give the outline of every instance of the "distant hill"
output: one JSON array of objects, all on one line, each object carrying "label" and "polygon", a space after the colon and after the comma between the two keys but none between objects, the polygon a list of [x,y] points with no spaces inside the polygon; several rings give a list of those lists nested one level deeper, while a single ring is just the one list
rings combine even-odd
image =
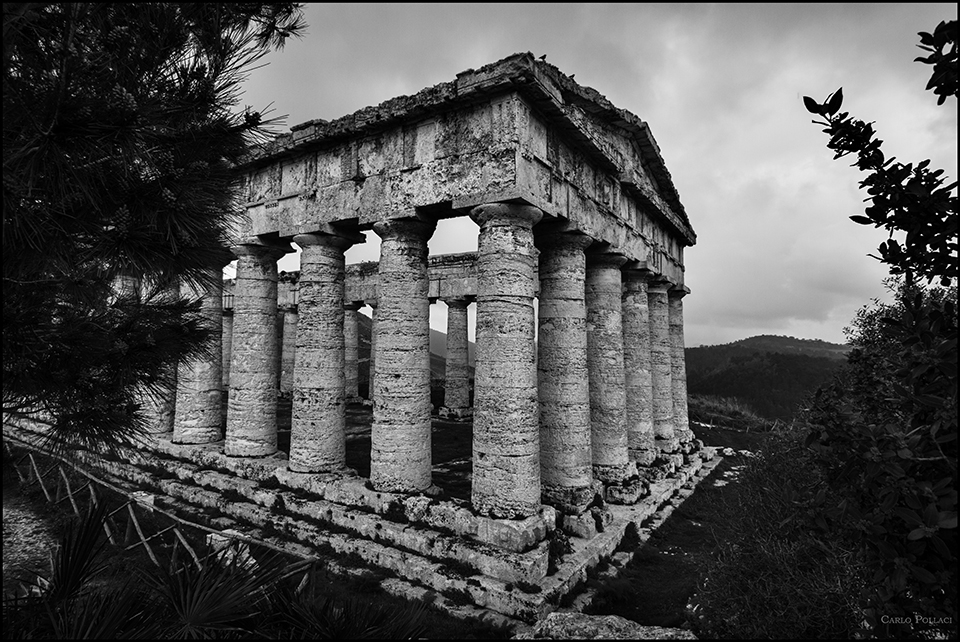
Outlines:
[{"label": "distant hill", "polygon": [[732,397],[743,401],[758,414],[766,418],[788,420],[793,417],[801,401],[818,387],[827,382],[844,363],[850,347],[819,340],[810,340],[768,335],[762,335],[719,346],[709,346],[686,349],[687,386],[690,394]]},{"label": "distant hill", "polygon": [[[361,384],[366,385],[369,374],[370,341],[372,322],[370,318],[363,314],[358,314],[358,376]],[[431,328],[430,333],[431,371],[431,378],[435,380],[445,378],[446,334],[440,331]],[[475,347],[474,342],[468,342],[468,360],[472,367],[474,361]],[[471,378],[474,372],[471,366]]]},{"label": "distant hill", "polygon": [[850,346],[831,343],[817,339],[803,339],[786,336],[770,335],[759,335],[723,345],[709,347],[729,347],[733,346],[763,352],[771,352],[785,354],[803,354],[808,356],[823,357],[834,359],[845,360],[851,348]]}]

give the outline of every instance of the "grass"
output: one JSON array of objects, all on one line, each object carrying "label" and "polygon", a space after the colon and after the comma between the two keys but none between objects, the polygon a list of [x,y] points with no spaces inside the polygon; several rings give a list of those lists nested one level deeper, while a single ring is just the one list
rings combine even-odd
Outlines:
[{"label": "grass", "polygon": [[698,425],[705,427],[734,429],[749,432],[768,431],[774,423],[757,415],[750,407],[736,398],[732,398],[703,395],[690,395],[688,399],[688,414],[692,427]]},{"label": "grass", "polygon": [[[588,613],[602,615],[618,615],[647,626],[680,627],[688,620],[687,607],[720,549],[720,543],[732,536],[730,516],[723,497],[739,491],[736,482],[730,482],[745,463],[746,456],[726,457],[706,480],[701,481],[695,492],[680,505],[651,535],[644,545],[634,546],[635,556],[615,579],[589,580],[588,585],[597,591]],[[707,445],[753,451],[759,449],[766,437],[764,433],[750,433],[724,428],[693,426],[695,434]]]}]

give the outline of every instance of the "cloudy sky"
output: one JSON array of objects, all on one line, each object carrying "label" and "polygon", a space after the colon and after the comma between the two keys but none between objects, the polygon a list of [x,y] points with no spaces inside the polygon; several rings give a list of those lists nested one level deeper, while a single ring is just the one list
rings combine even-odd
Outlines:
[{"label": "cloudy sky", "polygon": [[[457,73],[521,52],[532,51],[649,123],[698,237],[697,245],[685,250],[686,282],[693,293],[684,299],[686,343],[691,346],[725,343],[763,333],[844,342],[843,329],[862,305],[885,294],[881,282],[888,272],[868,255],[887,237],[884,231],[855,224],[847,217],[862,213],[864,193],[856,187],[863,176],[845,159],[833,161],[823,134],[802,105],[804,94],[821,100],[842,85],[845,111],[874,123],[887,153],[905,162],[929,158],[953,180],[957,179],[957,103],[952,99],[938,108],[933,93],[924,91],[931,67],[915,62],[919,31],[932,31],[941,20],[957,19],[957,4],[873,4],[730,5],[614,4],[447,4],[401,5],[307,4],[307,34],[264,59],[270,64],[251,73],[241,102],[259,110],[272,103],[275,115],[286,115],[287,126],[318,118],[333,120],[370,105],[455,79]],[[476,250],[476,226],[466,218],[442,222],[430,243],[431,254]],[[378,259],[378,239],[371,231],[367,243],[350,249],[347,263]],[[434,305],[434,326],[444,330],[445,311]],[[296,256],[283,259],[281,269],[298,269]]]}]

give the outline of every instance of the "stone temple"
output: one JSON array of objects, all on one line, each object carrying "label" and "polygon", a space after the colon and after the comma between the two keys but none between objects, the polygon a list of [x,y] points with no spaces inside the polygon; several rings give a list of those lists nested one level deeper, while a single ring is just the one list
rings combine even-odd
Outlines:
[{"label": "stone temple", "polygon": [[[247,220],[234,250],[238,261],[230,311],[223,315],[221,291],[203,294],[207,312],[223,329],[224,359],[181,367],[174,411],[157,420],[155,451],[175,458],[178,481],[160,492],[187,497],[182,485],[236,488],[249,504],[218,502],[219,509],[246,524],[269,523],[290,545],[360,558],[394,571],[411,595],[463,596],[475,605],[530,622],[553,609],[599,560],[611,556],[630,524],[640,526],[666,498],[694,477],[710,457],[688,427],[683,332],[684,248],[695,244],[695,235],[648,124],[528,52],[458,74],[456,79],[337,119],[302,123],[252,155],[241,168]],[[473,419],[471,501],[448,500],[432,481],[429,306],[440,299],[449,307],[445,416]],[[370,391],[373,413],[369,480],[358,476],[345,465],[347,403],[358,401],[357,310],[365,304],[375,310]],[[428,258],[427,243],[440,219],[469,216],[478,226],[477,253]],[[382,239],[379,263],[345,266],[344,253],[370,229]],[[277,385],[293,392],[289,453],[277,452]],[[468,405],[466,308],[476,304],[474,407]],[[277,259],[293,251],[291,242],[303,248],[297,283],[278,283]],[[565,556],[550,546],[561,534],[570,540]],[[229,382],[224,434],[220,390]],[[212,477],[212,469],[230,472],[227,480]],[[205,502],[196,488],[190,501]]]}]

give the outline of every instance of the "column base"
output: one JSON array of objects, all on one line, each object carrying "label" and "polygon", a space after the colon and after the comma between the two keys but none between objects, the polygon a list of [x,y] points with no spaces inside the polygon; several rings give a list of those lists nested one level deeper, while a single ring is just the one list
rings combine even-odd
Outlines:
[{"label": "column base", "polygon": [[604,484],[604,497],[605,501],[611,504],[621,505],[625,506],[634,504],[649,494],[649,490],[648,486],[642,478],[638,474],[619,483]]},{"label": "column base", "polygon": [[444,406],[439,409],[439,417],[442,419],[456,421],[463,421],[472,420],[473,416],[473,408],[449,408]]},{"label": "column base", "polygon": [[347,397],[344,402],[348,405],[352,405],[365,404],[366,400],[361,397],[357,396]]},{"label": "column base", "polygon": [[637,465],[635,461],[630,461],[621,465],[605,465],[593,464],[593,478],[606,484],[617,484],[636,476],[637,474]]},{"label": "column base", "polygon": [[676,467],[674,463],[664,458],[658,458],[653,464],[643,467],[639,472],[641,479],[648,484],[654,484],[663,480],[672,475],[676,471]]},{"label": "column base", "polygon": [[541,491],[541,501],[545,504],[552,506],[566,515],[579,515],[585,512],[589,506],[593,504],[598,495],[602,493],[602,486],[598,483],[594,485],[579,487],[555,486],[543,485]]},{"label": "column base", "polygon": [[630,460],[635,463],[637,467],[652,465],[658,456],[658,452],[655,448],[630,449],[629,454]]},{"label": "column base", "polygon": [[231,458],[252,458],[250,459],[273,457],[280,452],[275,446],[271,449],[265,448],[234,446],[229,447],[224,446],[224,456]]},{"label": "column base", "polygon": [[667,454],[679,452],[681,443],[679,437],[673,436],[675,437],[665,438],[656,437],[655,442],[655,447],[658,453],[663,454]]},{"label": "column base", "polygon": [[611,510],[606,507],[594,507],[578,515],[564,515],[560,527],[566,533],[573,536],[588,539],[594,538],[613,522],[614,516]]}]

